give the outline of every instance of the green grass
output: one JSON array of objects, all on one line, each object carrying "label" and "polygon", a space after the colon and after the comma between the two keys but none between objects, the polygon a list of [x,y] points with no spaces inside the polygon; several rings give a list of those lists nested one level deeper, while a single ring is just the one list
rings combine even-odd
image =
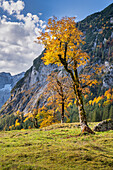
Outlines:
[{"label": "green grass", "polygon": [[[75,128],[75,124],[66,124],[62,125],[58,124],[59,125],[54,125],[47,128],[44,128],[40,130],[35,129],[16,131],[12,131],[0,132],[0,170],[30,170],[34,169],[39,170],[81,170],[79,169],[87,170],[98,169],[113,170],[113,131],[102,132],[98,132],[94,135],[84,135],[80,136],[80,128],[76,127]],[[94,123],[90,123],[90,127],[94,127]]]}]

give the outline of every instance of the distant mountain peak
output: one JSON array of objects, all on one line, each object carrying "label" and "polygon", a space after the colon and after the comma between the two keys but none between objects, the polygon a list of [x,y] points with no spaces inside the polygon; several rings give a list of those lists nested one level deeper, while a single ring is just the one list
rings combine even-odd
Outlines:
[{"label": "distant mountain peak", "polygon": [[13,76],[9,73],[1,72],[0,75],[0,109],[2,105],[9,99],[11,90],[20,79],[24,76],[24,72]]}]

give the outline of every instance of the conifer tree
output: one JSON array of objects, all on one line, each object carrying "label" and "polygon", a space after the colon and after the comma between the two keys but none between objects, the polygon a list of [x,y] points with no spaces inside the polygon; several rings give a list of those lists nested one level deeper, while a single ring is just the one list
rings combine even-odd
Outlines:
[{"label": "conifer tree", "polygon": [[113,105],[111,105],[109,113],[109,118],[113,119]]}]

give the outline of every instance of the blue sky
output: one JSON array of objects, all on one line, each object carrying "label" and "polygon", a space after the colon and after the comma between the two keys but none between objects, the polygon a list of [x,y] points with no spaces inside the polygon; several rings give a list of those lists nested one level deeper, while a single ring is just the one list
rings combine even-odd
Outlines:
[{"label": "blue sky", "polygon": [[26,4],[25,11],[26,12],[36,13],[39,12],[43,14],[41,18],[45,20],[46,20],[50,17],[54,15],[58,17],[67,16],[77,16],[77,21],[80,20],[84,19],[87,16],[91,14],[102,10],[106,7],[112,3],[113,3],[113,0],[24,0],[25,4]]},{"label": "blue sky", "polygon": [[43,46],[35,43],[34,42],[39,34],[39,31],[44,29],[47,21],[52,15],[56,16],[59,18],[66,16],[77,16],[76,22],[77,21],[79,21],[83,19],[87,16],[96,12],[98,12],[102,10],[113,2],[112,0],[0,0],[0,72],[9,72],[14,75],[23,71],[25,71],[30,68],[34,59],[42,52],[43,48]]}]

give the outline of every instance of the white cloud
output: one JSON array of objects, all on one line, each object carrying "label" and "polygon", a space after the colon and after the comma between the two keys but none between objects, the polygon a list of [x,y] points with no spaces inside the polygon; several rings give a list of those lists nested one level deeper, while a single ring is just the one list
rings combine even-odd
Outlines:
[{"label": "white cloud", "polygon": [[41,13],[37,13],[41,16],[43,14]]},{"label": "white cloud", "polygon": [[2,7],[4,11],[6,11],[11,15],[15,13],[20,14],[20,13],[24,8],[25,5],[23,1],[19,0],[16,1],[18,2],[14,2],[13,0],[8,1],[5,0],[1,1],[1,5],[0,6]]},{"label": "white cloud", "polygon": [[[33,15],[29,13],[25,16],[19,12],[22,12],[24,5],[23,1],[18,0],[17,2],[2,0],[4,1],[0,1],[1,5],[1,7],[9,13],[9,14],[14,16],[18,21],[14,22],[13,22],[5,15],[1,16],[0,23],[0,72],[4,71],[5,72],[9,72],[13,74],[16,74],[23,71],[26,71],[32,64],[33,59],[37,57],[42,51],[43,50],[43,46],[35,43],[34,42],[39,34],[39,31],[43,29],[45,26],[45,22],[39,19],[38,15]],[[17,4],[19,5],[17,8]],[[6,4],[6,6],[3,5]]]}]

